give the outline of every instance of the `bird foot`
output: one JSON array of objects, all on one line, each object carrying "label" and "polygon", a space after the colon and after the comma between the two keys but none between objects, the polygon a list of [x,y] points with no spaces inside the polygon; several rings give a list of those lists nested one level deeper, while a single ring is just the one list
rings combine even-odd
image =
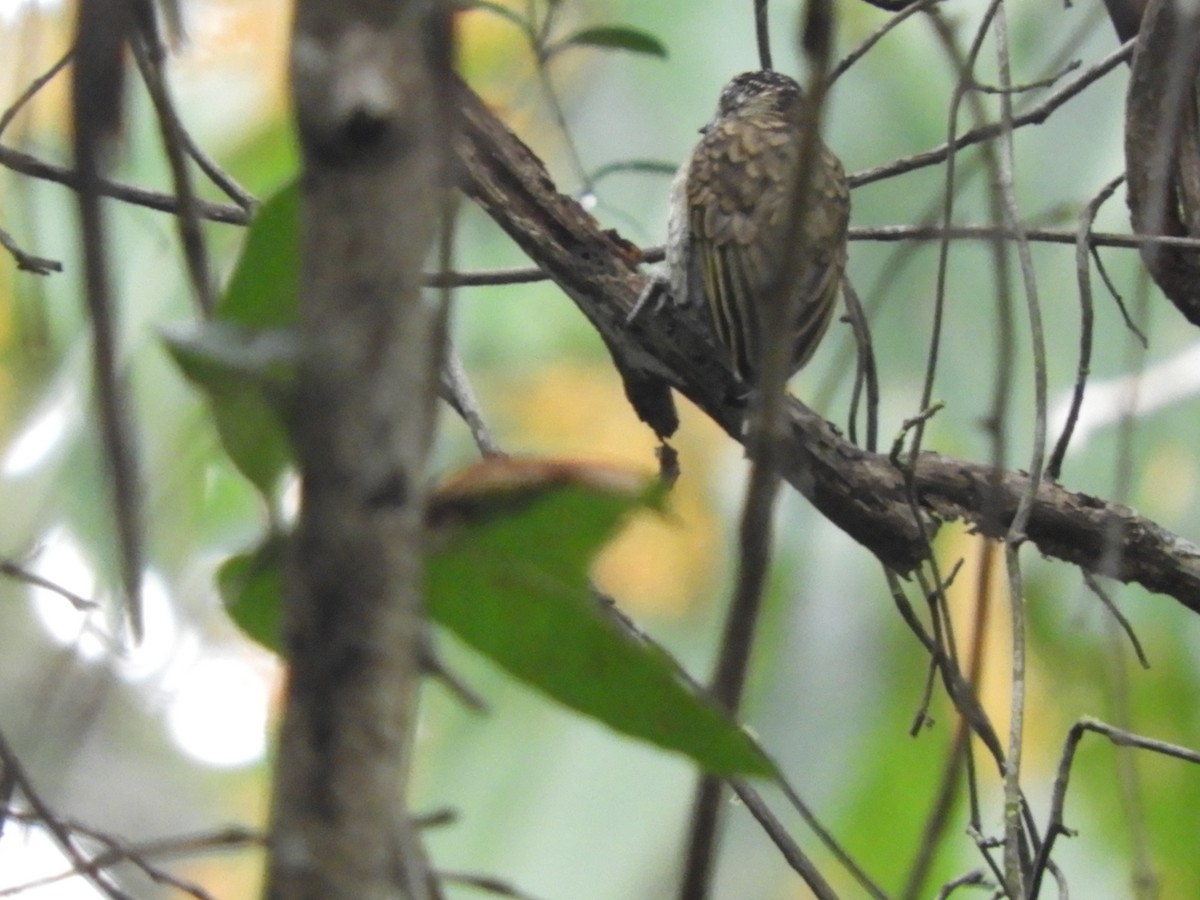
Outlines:
[{"label": "bird foot", "polygon": [[652,315],[661,309],[663,304],[671,294],[669,282],[666,277],[659,275],[651,275],[640,295],[626,318],[626,325],[632,325],[649,309]]}]

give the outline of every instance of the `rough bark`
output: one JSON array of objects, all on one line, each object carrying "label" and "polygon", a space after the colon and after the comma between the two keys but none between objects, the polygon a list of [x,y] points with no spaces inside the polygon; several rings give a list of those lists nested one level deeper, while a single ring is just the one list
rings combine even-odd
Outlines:
[{"label": "rough bark", "polygon": [[449,24],[441,4],[411,0],[299,0],[293,34],[292,88],[303,153],[301,249],[301,359],[294,432],[302,471],[303,505],[294,543],[285,607],[284,642],[289,668],[288,691],[276,765],[267,896],[279,898],[426,898],[433,890],[405,806],[405,788],[416,710],[422,618],[421,587],[425,462],[433,431],[433,406],[444,337],[440,313],[420,297],[421,268],[443,211],[450,107],[442,97],[449,65]]},{"label": "rough bark", "polygon": [[[1200,129],[1197,116],[1197,79],[1200,74],[1200,11],[1174,0],[1151,0],[1146,5],[1138,33],[1127,98],[1125,143],[1128,199],[1134,232],[1150,236],[1195,237],[1200,235]],[[1193,248],[1148,243],[1142,247],[1142,255],[1156,283],[1190,323],[1200,325],[1200,254]]]},{"label": "rough bark", "polygon": [[[647,280],[638,270],[639,251],[612,231],[604,231],[573,199],[558,193],[540,161],[464,86],[460,104],[466,120],[458,151],[466,169],[466,190],[575,302],[626,364],[641,367],[643,380],[658,379],[686,396],[739,442],[745,410],[738,398],[740,390],[697,323],[668,304],[626,322]],[[922,452],[910,477],[886,455],[868,452],[847,441],[835,428],[794,398],[787,403],[787,429],[779,452],[785,481],[809,499],[822,514],[899,573],[911,572],[929,553],[910,500],[931,527],[941,520],[962,519],[990,537],[1004,538],[1029,479],[1024,472],[996,471],[990,465]],[[1200,613],[1200,548],[1130,509],[1043,481],[1038,490],[1025,535],[1044,554],[1172,597]]]}]

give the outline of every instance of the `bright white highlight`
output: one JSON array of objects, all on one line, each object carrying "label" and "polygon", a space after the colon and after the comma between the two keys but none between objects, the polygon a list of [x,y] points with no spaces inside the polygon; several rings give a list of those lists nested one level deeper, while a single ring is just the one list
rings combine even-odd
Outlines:
[{"label": "bright white highlight", "polygon": [[[1196,343],[1172,357],[1150,366],[1139,376],[1129,375],[1103,381],[1093,379],[1088,382],[1072,442],[1073,450],[1082,447],[1101,429],[1117,424],[1125,414],[1142,417],[1200,393],[1200,343]],[[1060,434],[1070,408],[1072,390],[1066,390],[1054,404],[1049,417],[1052,435]]]},{"label": "bright white highlight", "polygon": [[[71,868],[71,864],[45,830],[39,826],[27,826],[9,822],[6,826],[3,839],[0,843],[0,890],[6,890],[56,876]],[[80,877],[74,876],[60,880],[54,880],[18,895],[29,900],[90,900],[104,896]]]},{"label": "bright white highlight", "polygon": [[230,656],[213,656],[201,660],[182,676],[167,712],[167,726],[172,739],[183,752],[203,764],[218,767],[240,767],[258,762],[265,755],[270,685],[270,675],[246,660]]},{"label": "bright white highlight", "polygon": [[73,404],[69,398],[63,397],[33,419],[11,443],[0,467],[0,474],[13,478],[23,476],[36,469],[54,450],[60,443],[66,432]]},{"label": "bright white highlight", "polygon": [[[100,612],[79,610],[67,599],[52,591],[37,587],[30,587],[31,596],[38,619],[52,639],[58,644],[72,646],[82,660],[94,660],[108,653],[109,647],[90,623],[100,621]],[[51,582],[85,599],[93,600],[96,586],[96,576],[77,539],[65,528],[60,527],[47,534],[41,549],[30,568],[37,574]]]},{"label": "bright white highlight", "polygon": [[144,629],[144,638],[140,643],[131,647],[118,659],[117,672],[127,682],[138,682],[160,677],[178,655],[180,648],[180,631],[179,622],[174,610],[168,587],[160,575],[150,571],[143,579],[141,600]]}]

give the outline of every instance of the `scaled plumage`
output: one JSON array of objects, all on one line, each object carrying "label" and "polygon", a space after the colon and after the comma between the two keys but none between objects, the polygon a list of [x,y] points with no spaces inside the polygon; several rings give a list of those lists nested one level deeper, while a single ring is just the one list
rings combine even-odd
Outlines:
[{"label": "scaled plumage", "polygon": [[[669,277],[675,302],[707,307],[716,336],[727,353],[733,370],[751,386],[762,351],[762,310],[767,303],[788,302],[795,313],[791,374],[807,363],[831,322],[846,258],[849,194],[841,162],[818,140],[808,200],[795,227],[790,227],[788,206],[796,192],[803,138],[803,94],[794,80],[777,72],[759,71],[738,75],[723,89],[715,118],[705,127],[701,141],[680,170],[673,185],[667,251]],[[780,281],[788,271],[800,273],[788,284]],[[792,257],[802,252],[799,264]]]}]

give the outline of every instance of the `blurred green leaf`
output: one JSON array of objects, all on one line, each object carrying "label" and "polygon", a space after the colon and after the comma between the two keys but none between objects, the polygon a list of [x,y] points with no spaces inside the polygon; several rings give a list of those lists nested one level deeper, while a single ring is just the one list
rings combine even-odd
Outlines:
[{"label": "blurred green leaf", "polygon": [[[486,473],[466,490],[461,481],[438,492],[430,512],[434,523],[433,549],[427,561],[427,604],[430,616],[512,674],[555,699],[626,734],[687,755],[713,773],[774,776],[774,766],[737,725],[680,677],[674,661],[656,645],[640,642],[624,633],[604,610],[588,583],[588,564],[625,516],[654,498],[643,482],[633,491],[629,482],[605,482],[610,469],[531,461],[501,460],[468,469],[466,477]],[[511,480],[504,467],[522,469]]]},{"label": "blurred green leaf", "polygon": [[231,557],[222,564],[217,574],[217,586],[226,608],[237,625],[253,640],[275,653],[281,653],[281,615],[284,563],[287,544],[286,536],[274,532],[250,552]]},{"label": "blurred green leaf", "polygon": [[225,292],[217,307],[217,318],[253,328],[276,328],[294,325],[298,315],[298,246],[299,190],[294,180],[265,201],[250,226],[242,252]]},{"label": "blurred green leaf", "polygon": [[293,460],[284,412],[294,381],[296,358],[294,327],[298,313],[298,263],[297,242],[299,191],[294,181],[264,202],[249,229],[242,253],[217,308],[217,319],[182,332],[163,333],[168,349],[183,373],[207,395],[223,446],[235,465],[271,503],[279,486],[281,475]]},{"label": "blurred green leaf", "polygon": [[203,325],[187,334],[163,333],[170,354],[185,375],[207,395],[223,448],[237,467],[270,502],[274,499],[282,474],[293,460],[284,412],[294,379],[296,353],[294,332],[282,329],[255,331],[219,321]]},{"label": "blurred green leaf", "polygon": [[610,25],[585,28],[556,43],[547,55],[553,55],[571,47],[587,46],[599,48],[620,50],[667,59],[668,53],[665,44],[653,35],[633,27],[620,25]]},{"label": "blurred green leaf", "polygon": [[[591,559],[629,513],[655,501],[662,490],[625,471],[601,466],[531,460],[498,460],[474,466],[435,495],[430,508],[432,550],[426,560],[426,604],[430,617],[505,670],[560,702],[623,733],[684,754],[714,773],[776,776],[774,765],[739,726],[683,680],[673,660],[658,646],[627,635],[604,609],[589,585],[587,571]],[[223,598],[238,626],[262,645],[278,653],[284,538],[274,534],[254,551],[232,557],[219,569],[218,584]]]}]

